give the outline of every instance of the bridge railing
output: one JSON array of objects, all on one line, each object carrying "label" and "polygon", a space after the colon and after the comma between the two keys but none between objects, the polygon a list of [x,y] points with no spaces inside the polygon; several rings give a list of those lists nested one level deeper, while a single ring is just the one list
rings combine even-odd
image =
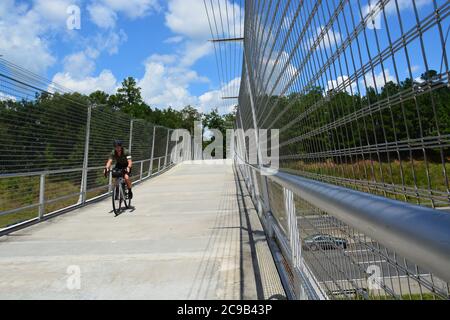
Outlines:
[{"label": "bridge railing", "polygon": [[126,148],[130,150],[133,159],[132,180],[136,183],[158,174],[173,164],[170,155],[175,145],[170,139],[172,130],[133,118],[109,106],[94,104],[90,99],[61,87],[6,61],[0,59],[0,235],[41,220],[72,208],[80,206],[109,194],[111,190],[111,179],[103,176],[103,168],[113,148],[112,143],[116,138],[122,140]]},{"label": "bridge railing", "polygon": [[[397,1],[393,0],[353,1],[264,1],[245,1],[244,58],[236,126],[241,129],[279,129],[280,173],[274,176],[260,175],[263,165],[260,150],[250,147],[244,136],[239,139],[239,165],[271,238],[281,251],[286,283],[293,297],[315,299],[449,299],[449,222],[450,192],[448,174],[450,167],[450,101],[449,66],[448,61],[450,25],[450,3],[446,1]],[[255,167],[248,164],[249,152],[258,152],[259,162]]]}]

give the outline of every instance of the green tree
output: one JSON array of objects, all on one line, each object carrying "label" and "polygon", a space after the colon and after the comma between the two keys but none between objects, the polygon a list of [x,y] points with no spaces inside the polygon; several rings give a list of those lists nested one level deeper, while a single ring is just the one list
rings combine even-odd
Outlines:
[{"label": "green tree", "polygon": [[[208,113],[203,116],[202,122],[203,126],[203,130],[208,129],[216,129],[220,131],[225,139],[226,135],[228,129],[233,129],[234,127],[235,119],[236,115],[235,110],[234,112],[223,115],[220,114],[217,108],[215,108]],[[226,158],[226,144],[224,140],[224,155]],[[204,141],[204,147],[209,144],[212,140],[210,141]]]},{"label": "green tree", "polygon": [[184,107],[181,111],[182,123],[182,128],[186,129],[190,131],[193,136],[194,133],[194,122],[197,121],[201,121],[202,119],[202,114],[195,108],[189,105],[189,106]]},{"label": "green tree", "polygon": [[92,103],[98,105],[107,105],[108,103],[109,96],[107,93],[98,90],[94,92],[89,95],[89,99],[91,102]]},{"label": "green tree", "polygon": [[137,86],[136,80],[132,77],[128,77],[122,81],[122,86],[118,89],[116,94],[109,97],[108,102],[113,109],[121,111],[131,115],[135,113],[140,113],[134,109],[139,109],[147,105],[145,105],[141,95],[141,88]]}]

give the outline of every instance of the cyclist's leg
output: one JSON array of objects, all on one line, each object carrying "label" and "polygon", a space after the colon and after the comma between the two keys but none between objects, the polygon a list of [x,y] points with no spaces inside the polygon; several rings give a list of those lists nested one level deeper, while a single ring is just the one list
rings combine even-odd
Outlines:
[{"label": "cyclist's leg", "polygon": [[124,179],[127,185],[128,189],[128,193],[129,199],[131,199],[133,198],[132,187],[132,182],[130,177],[131,173],[131,169],[130,172],[124,174]]},{"label": "cyclist's leg", "polygon": [[129,190],[130,188],[130,191],[132,187],[132,183],[129,175],[127,174],[125,174],[124,177],[126,183]]}]

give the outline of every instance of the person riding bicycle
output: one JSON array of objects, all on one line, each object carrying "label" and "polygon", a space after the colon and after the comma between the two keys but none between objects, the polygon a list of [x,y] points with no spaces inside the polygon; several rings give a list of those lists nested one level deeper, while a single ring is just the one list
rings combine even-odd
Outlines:
[{"label": "person riding bicycle", "polygon": [[132,185],[130,177],[131,173],[132,165],[132,159],[131,155],[129,151],[123,147],[123,143],[119,140],[114,140],[114,149],[111,153],[105,167],[104,172],[105,176],[110,169],[112,165],[113,161],[115,161],[115,165],[114,170],[120,170],[124,171],[124,178],[126,182],[128,189],[128,196],[131,200],[133,196],[132,189]]}]

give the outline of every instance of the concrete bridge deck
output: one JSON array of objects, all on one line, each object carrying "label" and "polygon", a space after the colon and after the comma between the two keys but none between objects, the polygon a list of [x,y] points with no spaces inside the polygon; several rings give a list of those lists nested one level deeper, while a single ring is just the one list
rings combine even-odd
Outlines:
[{"label": "concrete bridge deck", "polygon": [[231,164],[181,164],[162,175],[136,186],[134,191],[133,208],[114,218],[110,198],[0,238],[0,299],[267,299],[275,295],[284,293],[254,208],[248,205],[248,201]]}]

